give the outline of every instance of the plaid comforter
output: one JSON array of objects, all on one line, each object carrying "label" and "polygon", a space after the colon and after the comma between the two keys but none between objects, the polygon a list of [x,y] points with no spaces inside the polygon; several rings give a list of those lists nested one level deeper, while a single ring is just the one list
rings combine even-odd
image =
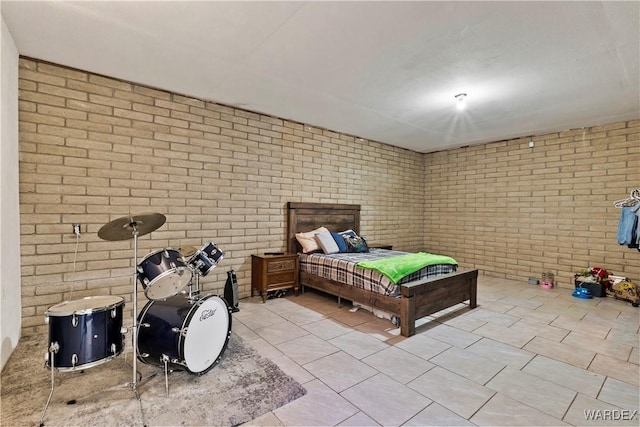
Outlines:
[{"label": "plaid comforter", "polygon": [[389,278],[374,270],[361,268],[356,266],[357,262],[368,260],[375,260],[387,257],[407,254],[406,252],[377,249],[370,249],[369,253],[340,253],[327,255],[322,253],[300,254],[300,271],[304,271],[317,276],[389,296],[396,296],[400,293],[398,285],[419,279],[432,277],[456,271],[456,266],[449,264],[439,264],[426,267],[406,276],[394,285]]}]

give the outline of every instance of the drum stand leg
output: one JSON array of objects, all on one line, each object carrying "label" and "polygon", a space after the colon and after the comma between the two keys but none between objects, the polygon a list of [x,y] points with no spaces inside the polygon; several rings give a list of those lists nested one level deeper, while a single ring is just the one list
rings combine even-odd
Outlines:
[{"label": "drum stand leg", "polygon": [[164,365],[165,385],[165,393],[167,399],[169,396],[168,374],[168,363],[169,359],[168,356],[163,354],[162,360],[163,360]]},{"label": "drum stand leg", "polygon": [[51,390],[44,409],[42,413],[40,423],[40,427],[44,426],[44,421],[45,415],[53,395],[55,383],[54,374],[55,367],[54,366],[54,359],[53,355],[59,350],[59,346],[57,342],[55,342],[50,344],[48,355],[48,357],[51,369]]}]

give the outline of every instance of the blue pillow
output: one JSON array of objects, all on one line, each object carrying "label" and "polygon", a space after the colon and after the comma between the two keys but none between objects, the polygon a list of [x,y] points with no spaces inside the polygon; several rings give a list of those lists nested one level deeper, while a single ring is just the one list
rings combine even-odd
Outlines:
[{"label": "blue pillow", "polygon": [[343,232],[338,233],[334,232],[330,232],[335,241],[338,246],[339,250],[340,253],[344,253],[348,252],[348,248],[344,238],[345,235],[355,237],[356,233],[352,230],[348,230]]}]

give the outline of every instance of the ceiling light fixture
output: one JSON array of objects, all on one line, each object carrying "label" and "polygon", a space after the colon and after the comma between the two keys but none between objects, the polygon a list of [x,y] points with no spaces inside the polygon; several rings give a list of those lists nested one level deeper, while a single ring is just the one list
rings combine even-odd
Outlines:
[{"label": "ceiling light fixture", "polygon": [[460,93],[454,96],[457,101],[456,108],[460,111],[464,110],[465,109],[467,105],[466,101],[467,95],[466,93]]}]

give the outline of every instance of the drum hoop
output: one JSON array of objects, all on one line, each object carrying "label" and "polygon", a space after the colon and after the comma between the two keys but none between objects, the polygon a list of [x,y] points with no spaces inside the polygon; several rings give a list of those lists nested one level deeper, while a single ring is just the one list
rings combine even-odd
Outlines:
[{"label": "drum hoop", "polygon": [[[119,299],[118,302],[105,306],[84,309],[82,310],[74,310],[62,312],[50,312],[51,308],[56,306],[55,305],[51,307],[45,312],[45,316],[52,317],[65,317],[75,315],[84,315],[101,312],[108,311],[118,307],[119,306],[124,304],[124,298],[117,296],[112,296]],[[81,299],[82,300],[93,299],[97,296],[88,296]],[[63,303],[70,302],[77,300],[71,300],[69,301],[63,301]],[[105,297],[103,296],[98,296],[97,297]]]},{"label": "drum hoop", "polygon": [[56,370],[62,372],[69,372],[79,370],[88,369],[100,365],[109,361],[121,354],[124,349],[124,344],[121,349],[116,353],[95,361],[71,367],[55,367]]},{"label": "drum hoop", "polygon": [[143,263],[149,258],[158,254],[159,253],[166,251],[170,251],[177,252],[178,254],[178,258],[183,258],[182,254],[178,251],[175,249],[171,247],[167,247],[165,248],[159,249],[149,253],[143,258],[139,265]]}]

